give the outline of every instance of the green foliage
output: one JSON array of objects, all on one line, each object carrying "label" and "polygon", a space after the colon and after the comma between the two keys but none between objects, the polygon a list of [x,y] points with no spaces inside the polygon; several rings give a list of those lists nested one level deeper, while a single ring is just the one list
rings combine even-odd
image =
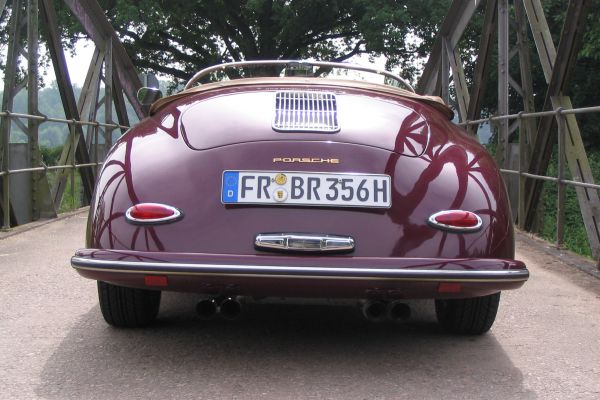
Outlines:
[{"label": "green foliage", "polygon": [[[566,185],[565,206],[564,246],[569,250],[588,257],[592,256],[587,234],[584,224],[576,192],[574,187]],[[540,224],[539,230],[536,234],[551,242],[556,242],[557,232],[557,201],[558,191],[557,184],[553,182],[544,182],[541,203],[542,220]],[[591,150],[587,153],[594,179],[596,183],[600,181],[600,151]],[[558,168],[557,163],[556,148],[550,162],[546,175],[556,177]],[[495,133],[486,147],[489,152],[494,156],[497,146],[497,137]],[[566,167],[565,174],[566,179],[571,179],[570,171]]]},{"label": "green foliage", "polygon": [[43,162],[48,166],[58,165],[59,163],[60,156],[62,152],[62,146],[52,147],[40,146],[40,151],[42,158]]},{"label": "green foliage", "polygon": [[[389,66],[401,66],[409,72],[414,72],[414,61],[426,51],[422,44],[430,44],[449,5],[450,0],[196,0],[101,0],[100,3],[138,68],[166,74],[177,80],[186,80],[199,69],[222,62],[244,60],[313,58],[323,60],[343,61],[357,54],[367,54],[372,57],[387,56]],[[81,36],[82,28],[67,18],[69,12],[65,5],[58,2],[64,37],[71,38]]]},{"label": "green foliage", "polygon": [[[575,189],[568,186],[566,191],[565,214],[564,244],[567,249],[586,256],[591,257],[591,253]],[[556,241],[556,215],[557,185],[547,181],[544,185],[544,194],[543,198],[544,216],[540,234],[544,238],[550,241]],[[600,180],[600,152],[590,152],[588,156],[592,171],[596,182]],[[556,156],[554,155],[549,168],[548,175],[553,176],[557,176],[557,165]],[[568,179],[570,179],[568,171],[566,171]]]}]

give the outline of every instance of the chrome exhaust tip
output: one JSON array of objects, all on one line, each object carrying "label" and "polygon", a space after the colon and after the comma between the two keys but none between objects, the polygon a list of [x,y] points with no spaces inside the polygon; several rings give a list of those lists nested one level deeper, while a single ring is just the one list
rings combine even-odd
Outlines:
[{"label": "chrome exhaust tip", "polygon": [[226,319],[232,320],[238,318],[242,311],[242,304],[236,298],[228,297],[223,300],[220,304],[219,309],[220,314]]},{"label": "chrome exhaust tip", "polygon": [[203,299],[197,303],[196,307],[196,311],[199,316],[203,319],[209,319],[215,316],[218,310],[216,301],[213,299]]},{"label": "chrome exhaust tip", "polygon": [[386,319],[386,305],[384,302],[373,300],[368,300],[363,304],[362,309],[363,314],[365,317],[367,319],[374,322],[380,322]]},{"label": "chrome exhaust tip", "polygon": [[409,319],[411,315],[411,310],[409,305],[400,301],[393,301],[387,305],[386,313],[388,318],[393,321],[405,321]]}]

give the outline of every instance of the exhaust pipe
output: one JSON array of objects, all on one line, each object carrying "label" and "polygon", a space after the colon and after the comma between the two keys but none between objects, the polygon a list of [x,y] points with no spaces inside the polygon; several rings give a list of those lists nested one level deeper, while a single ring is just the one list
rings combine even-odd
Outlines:
[{"label": "exhaust pipe", "polygon": [[409,319],[411,315],[411,310],[409,306],[405,303],[398,301],[394,301],[389,303],[387,307],[387,315],[390,320],[395,321],[405,321]]},{"label": "exhaust pipe", "polygon": [[367,319],[374,322],[379,322],[383,321],[386,317],[386,304],[380,301],[368,300],[363,304],[362,309],[363,314],[365,317]]},{"label": "exhaust pipe", "polygon": [[242,310],[242,306],[240,302],[236,298],[228,297],[223,300],[220,305],[219,310],[220,314],[226,319],[232,320],[237,318],[241,314]]},{"label": "exhaust pipe", "polygon": [[197,303],[196,307],[196,311],[199,316],[204,319],[209,319],[215,316],[217,312],[217,302],[213,299],[203,299]]}]

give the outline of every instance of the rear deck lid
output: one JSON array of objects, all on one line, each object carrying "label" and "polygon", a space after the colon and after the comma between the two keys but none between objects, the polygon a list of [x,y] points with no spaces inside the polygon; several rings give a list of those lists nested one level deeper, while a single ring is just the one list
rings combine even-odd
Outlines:
[{"label": "rear deck lid", "polygon": [[196,150],[204,150],[239,143],[263,141],[329,141],[377,147],[410,156],[420,156],[426,149],[429,139],[429,125],[422,113],[428,109],[420,103],[380,96],[350,93],[342,91],[302,90],[287,90],[249,91],[222,94],[205,98],[191,105],[182,113],[180,127],[183,136],[190,147]]}]

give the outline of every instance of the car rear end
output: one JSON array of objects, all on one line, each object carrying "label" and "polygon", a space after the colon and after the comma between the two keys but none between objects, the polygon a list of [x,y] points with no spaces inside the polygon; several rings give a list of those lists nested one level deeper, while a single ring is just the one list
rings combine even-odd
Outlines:
[{"label": "car rear end", "polygon": [[514,243],[511,216],[502,180],[491,158],[481,146],[448,121],[448,114],[431,102],[366,85],[348,85],[292,80],[286,83],[261,81],[250,84],[217,86],[166,102],[154,115],[127,133],[111,151],[102,171],[90,213],[87,248],[79,251],[71,261],[80,274],[90,278],[129,288],[196,292],[213,296],[341,297],[384,302],[412,298],[458,299],[481,298],[521,286],[529,275],[523,263],[514,260]]}]

